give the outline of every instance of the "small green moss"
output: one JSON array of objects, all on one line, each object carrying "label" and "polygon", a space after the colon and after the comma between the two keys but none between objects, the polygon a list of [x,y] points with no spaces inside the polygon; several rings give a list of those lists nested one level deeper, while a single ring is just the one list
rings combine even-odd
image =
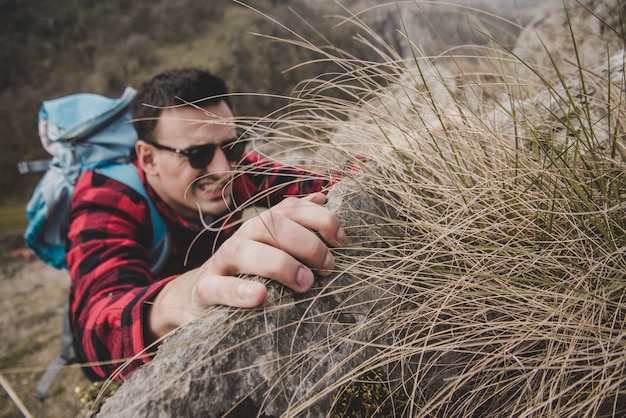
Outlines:
[{"label": "small green moss", "polygon": [[113,381],[98,381],[90,383],[92,384],[85,388],[77,386],[74,391],[83,406],[82,411],[81,412],[87,416],[95,416],[106,401],[109,398],[114,395],[120,385],[120,383]]},{"label": "small green moss", "polygon": [[356,380],[340,389],[335,396],[332,408],[329,415],[332,418],[361,418],[368,417],[395,418],[407,403],[407,399],[403,392],[398,390],[392,390],[391,385],[380,370],[368,371],[359,376]]}]

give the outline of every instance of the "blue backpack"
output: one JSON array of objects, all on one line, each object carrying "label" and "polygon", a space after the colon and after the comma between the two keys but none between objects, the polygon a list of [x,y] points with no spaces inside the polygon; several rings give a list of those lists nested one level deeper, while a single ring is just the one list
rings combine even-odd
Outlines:
[{"label": "blue backpack", "polygon": [[[151,270],[156,274],[162,269],[169,255],[169,239],[166,226],[144,188],[135,165],[129,162],[134,155],[134,146],[138,138],[131,122],[128,105],[137,92],[128,86],[120,98],[114,99],[91,93],[81,93],[44,101],[39,112],[39,134],[43,146],[52,156],[52,160],[40,160],[18,163],[20,173],[46,171],[35,188],[26,208],[26,214],[29,222],[24,235],[27,244],[32,251],[47,264],[59,269],[67,268],[66,254],[70,201],[76,182],[81,174],[89,170],[96,170],[131,187],[143,196],[149,204],[154,237],[151,250]],[[73,362],[72,347],[72,336],[69,317],[69,303],[66,302],[61,340],[61,353],[49,366],[41,378],[34,396],[42,402],[53,379],[62,366]]]},{"label": "blue backpack", "polygon": [[130,186],[142,195],[149,202],[154,233],[154,239],[151,251],[151,264],[153,273],[160,271],[167,259],[169,242],[165,225],[144,188],[134,165],[128,163],[134,154],[134,146],[137,140],[137,135],[132,125],[128,105],[137,92],[128,86],[120,98],[114,99],[91,93],[81,93],[44,101],[39,112],[39,133],[43,146],[53,157],[51,161],[35,161],[18,163],[18,169],[22,173],[47,170],[36,187],[26,207],[26,214],[29,222],[24,236],[27,244],[38,257],[51,266],[61,269],[66,268],[66,250],[70,201],[76,182],[81,174],[88,170],[97,170],[106,175]]}]

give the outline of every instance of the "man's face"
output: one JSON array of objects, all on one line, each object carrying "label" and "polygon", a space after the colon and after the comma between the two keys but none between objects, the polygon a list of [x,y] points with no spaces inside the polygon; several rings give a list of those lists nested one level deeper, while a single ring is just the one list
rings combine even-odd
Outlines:
[{"label": "man's face", "polygon": [[232,123],[233,114],[227,104],[223,102],[200,109],[189,107],[168,108],[163,110],[156,126],[155,135],[158,144],[174,149],[185,150],[194,147],[210,144],[216,144],[212,159],[199,167],[196,161],[192,166],[188,157],[149,144],[145,144],[153,155],[153,170],[146,170],[151,185],[163,200],[186,219],[199,220],[198,206],[204,215],[222,215],[232,206],[231,183],[232,170],[238,161],[229,161],[222,149],[219,145],[236,137],[236,131]]}]

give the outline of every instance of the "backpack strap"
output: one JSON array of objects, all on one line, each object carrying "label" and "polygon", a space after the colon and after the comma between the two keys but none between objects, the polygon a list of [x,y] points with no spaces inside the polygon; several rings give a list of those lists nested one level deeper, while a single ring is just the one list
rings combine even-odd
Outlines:
[{"label": "backpack strap", "polygon": [[40,379],[35,392],[34,396],[38,401],[43,402],[50,385],[61,368],[69,364],[73,364],[76,360],[73,354],[73,336],[70,323],[69,302],[69,297],[64,304],[63,313],[63,324],[60,344],[61,346],[61,351],[58,357],[53,360],[47,367],[45,372]]},{"label": "backpack strap", "polygon": [[24,174],[40,172],[44,172],[50,168],[51,159],[39,159],[41,160],[22,161],[17,163],[18,170],[20,174]]},{"label": "backpack strap", "polygon": [[98,168],[97,171],[107,176],[131,187],[145,198],[149,204],[151,220],[153,227],[153,242],[150,255],[151,272],[157,273],[164,267],[169,255],[170,243],[166,227],[152,200],[148,195],[141,181],[139,174],[135,165],[131,163],[125,163],[121,164],[116,164]]}]

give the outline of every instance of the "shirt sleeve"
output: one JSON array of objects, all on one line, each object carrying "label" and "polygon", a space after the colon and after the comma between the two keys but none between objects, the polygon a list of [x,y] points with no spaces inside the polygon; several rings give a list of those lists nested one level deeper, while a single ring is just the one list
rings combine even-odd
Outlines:
[{"label": "shirt sleeve", "polygon": [[241,170],[242,174],[235,177],[234,182],[234,194],[238,205],[255,205],[269,207],[289,196],[304,196],[316,192],[323,191],[339,180],[339,173],[314,173],[298,167],[286,166],[274,161],[263,159],[260,155],[250,152],[245,157]]},{"label": "shirt sleeve", "polygon": [[142,196],[130,187],[97,173],[87,172],[77,183],[71,202],[67,260],[71,281],[70,301],[72,325],[77,356],[81,362],[95,363],[85,371],[91,378],[101,379],[111,375],[125,362],[129,362],[119,377],[149,360],[143,336],[143,307],[153,299],[157,292],[175,276],[157,281],[150,271],[149,258],[153,232],[150,222],[148,204]]}]

